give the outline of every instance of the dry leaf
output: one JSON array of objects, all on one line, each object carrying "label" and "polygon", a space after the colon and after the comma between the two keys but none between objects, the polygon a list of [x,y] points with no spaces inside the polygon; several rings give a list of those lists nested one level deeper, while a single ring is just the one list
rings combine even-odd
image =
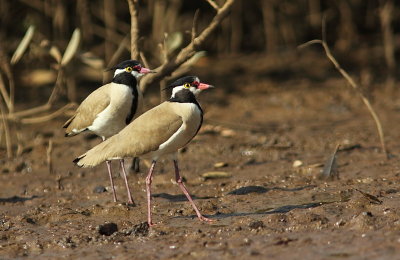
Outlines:
[{"label": "dry leaf", "polygon": [[201,175],[202,178],[204,178],[204,180],[213,179],[228,178],[232,175],[226,172],[218,171],[209,171],[211,172],[207,172]]},{"label": "dry leaf", "polygon": [[52,45],[49,51],[50,56],[51,56],[56,60],[59,65],[60,61],[61,63],[62,57],[61,53],[57,47],[53,46]]},{"label": "dry leaf", "polygon": [[338,172],[336,160],[336,155],[340,145],[338,144],[335,148],[334,152],[330,155],[325,164],[323,169],[322,174],[325,178],[329,178],[338,177]]},{"label": "dry leaf", "polygon": [[101,70],[105,69],[104,68],[104,62],[102,59],[90,52],[86,52],[80,55],[79,56],[82,62],[94,69]]},{"label": "dry leaf", "polygon": [[181,46],[183,41],[183,37],[181,32],[176,32],[169,34],[167,38],[165,44],[166,42],[166,48],[168,53],[171,53]]},{"label": "dry leaf", "polygon": [[61,61],[61,65],[62,67],[67,65],[74,56],[78,48],[80,42],[81,36],[80,29],[76,28],[73,33],[70,41],[66,49]]},{"label": "dry leaf", "polygon": [[225,162],[218,162],[214,164],[215,169],[216,168],[220,168],[225,167],[229,164]]},{"label": "dry leaf", "polygon": [[25,35],[18,46],[11,59],[11,64],[13,65],[17,63],[22,57],[33,37],[35,31],[35,27],[32,25],[31,25],[26,32]]}]

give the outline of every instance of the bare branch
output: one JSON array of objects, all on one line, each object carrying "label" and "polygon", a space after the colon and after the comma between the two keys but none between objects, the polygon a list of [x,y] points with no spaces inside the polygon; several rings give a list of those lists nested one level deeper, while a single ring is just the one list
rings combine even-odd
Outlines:
[{"label": "bare branch", "polygon": [[4,100],[8,109],[9,110],[11,106],[11,101],[5,86],[3,78],[1,74],[0,75],[0,92],[2,96],[2,97]]},{"label": "bare branch", "polygon": [[[12,113],[14,110],[14,102],[15,88],[15,84],[11,66],[9,62],[8,63],[9,60],[6,54],[4,53],[2,48],[0,48],[0,67],[6,76],[8,80],[8,83],[9,91],[2,91],[2,94],[6,101],[6,105],[8,109],[8,113]],[[8,93],[8,96],[3,94]],[[8,97],[8,101],[6,100]]]},{"label": "bare branch", "polygon": [[50,107],[53,105],[57,98],[62,87],[62,83],[64,78],[64,70],[61,66],[58,71],[57,78],[55,84],[55,85],[49,98],[47,103]]},{"label": "bare branch", "polygon": [[48,110],[52,107],[47,103],[46,104],[36,107],[21,111],[16,112],[11,114],[9,114],[8,118],[11,119],[19,118],[31,115],[38,113],[40,113]]},{"label": "bare branch", "polygon": [[392,26],[394,7],[393,9],[394,3],[390,0],[385,2],[379,11],[380,21],[382,30],[383,38],[384,55],[389,71],[389,77],[394,77],[395,72],[396,68],[395,49],[395,43],[393,31]]},{"label": "bare branch", "polygon": [[149,64],[143,52],[138,53],[140,54],[140,57],[143,63],[146,68],[150,68]]},{"label": "bare branch", "polygon": [[[385,143],[383,129],[379,118],[372,106],[368,98],[364,94],[360,88],[355,82],[352,78],[340,65],[332,54],[328,45],[325,40],[320,40],[316,39],[318,40],[313,40],[299,46],[299,48],[303,48],[308,46],[312,44],[318,43],[322,45],[324,49],[325,53],[327,57],[332,63],[338,71],[347,81],[351,87],[355,89],[360,96],[363,102],[369,111],[376,125],[380,140],[382,150],[388,159],[388,155]],[[322,28],[325,28],[324,24]]]},{"label": "bare branch", "polygon": [[131,19],[131,59],[133,59],[137,60],[139,56],[138,43],[139,28],[138,27],[138,0],[127,0],[128,2]]},{"label": "bare branch", "polygon": [[127,35],[120,43],[117,49],[112,56],[109,61],[107,67],[111,67],[113,65],[117,63],[117,62],[120,58],[122,54],[125,49],[125,46],[129,46],[129,38],[128,40],[129,35]]},{"label": "bare branch", "polygon": [[32,118],[25,118],[21,119],[21,123],[26,124],[32,124],[44,122],[48,121],[57,117],[61,115],[66,111],[75,107],[76,106],[75,103],[70,103],[55,111],[47,115],[43,116],[36,117]]},{"label": "bare branch", "polygon": [[218,9],[217,13],[208,26],[184,48],[180,51],[176,57],[172,58],[167,62],[165,62],[160,66],[156,69],[157,73],[145,76],[141,81],[141,90],[144,91],[150,85],[154,82],[158,81],[169,75],[177,69],[184,63],[192,57],[201,46],[204,42],[215,29],[220,25],[223,20],[228,14],[235,0],[227,0],[222,7]]},{"label": "bare branch", "polygon": [[158,46],[160,50],[163,63],[167,63],[168,61],[168,53],[166,49],[165,40],[163,44],[159,43]]},{"label": "bare branch", "polygon": [[303,49],[313,44],[322,44],[322,40],[316,39],[314,40],[312,40],[302,44],[298,46],[298,49]]},{"label": "bare branch", "polygon": [[6,149],[7,153],[7,157],[8,159],[12,158],[13,155],[12,150],[12,146],[10,132],[10,128],[8,122],[6,118],[5,107],[2,99],[0,97],[0,110],[3,127],[5,133]]},{"label": "bare branch", "polygon": [[212,0],[206,0],[214,9],[218,11],[220,9],[218,5]]},{"label": "bare branch", "polygon": [[103,1],[104,5],[104,19],[106,35],[105,40],[105,59],[108,63],[113,55],[114,45],[110,39],[113,32],[115,31],[116,27],[116,21],[115,2],[111,0],[105,0]]},{"label": "bare branch", "polygon": [[199,17],[199,9],[197,9],[194,15],[192,28],[192,32],[191,37],[192,35],[191,41],[193,42],[196,37],[197,33],[198,15]]},{"label": "bare branch", "polygon": [[53,144],[53,140],[51,139],[50,138],[47,149],[46,150],[47,163],[49,174],[53,174],[53,164],[52,160]]}]

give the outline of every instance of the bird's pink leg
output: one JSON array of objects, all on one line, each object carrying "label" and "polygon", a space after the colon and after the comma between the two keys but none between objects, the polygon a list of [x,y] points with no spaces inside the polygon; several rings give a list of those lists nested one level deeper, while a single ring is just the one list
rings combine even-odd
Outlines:
[{"label": "bird's pink leg", "polygon": [[124,161],[122,158],[120,161],[120,166],[121,166],[124,177],[125,185],[127,190],[128,196],[128,203],[131,204],[135,205],[134,201],[133,201],[132,197],[128,183],[127,176],[124,165]]},{"label": "bird's pink leg", "polygon": [[109,175],[110,180],[113,193],[113,196],[114,202],[117,202],[117,198],[114,185],[111,169],[111,161],[109,161],[107,160],[106,162]]},{"label": "bird's pink leg", "polygon": [[151,190],[152,176],[153,172],[156,162],[157,161],[153,160],[147,176],[146,179],[146,190],[147,194],[148,218],[148,224],[150,227],[156,225],[152,223],[151,212]]},{"label": "bird's pink leg", "polygon": [[183,192],[189,201],[196,213],[199,219],[202,221],[212,222],[214,220],[205,217],[202,215],[198,209],[189,193],[182,180],[182,178],[179,173],[179,170],[177,160],[173,160],[175,169],[175,173],[176,181]]}]

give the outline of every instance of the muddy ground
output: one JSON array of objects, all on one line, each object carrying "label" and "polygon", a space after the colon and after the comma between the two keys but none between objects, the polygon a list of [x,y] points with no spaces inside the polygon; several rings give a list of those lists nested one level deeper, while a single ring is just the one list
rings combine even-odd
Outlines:
[{"label": "muddy ground", "polygon": [[[157,164],[153,186],[154,198],[153,216],[157,225],[149,230],[146,224],[145,178],[147,169],[146,161],[141,161],[140,173],[130,172],[129,179],[136,206],[128,205],[123,180],[117,172],[118,164],[114,163],[115,179],[119,203],[113,202],[105,165],[90,169],[79,169],[71,162],[76,157],[100,141],[87,135],[64,139],[61,126],[66,116],[44,124],[31,125],[23,129],[24,150],[20,157],[10,162],[2,159],[0,178],[0,259],[205,259],[357,259],[399,259],[400,247],[400,171],[398,162],[400,151],[400,102],[398,89],[385,87],[381,80],[370,76],[373,104],[382,120],[390,156],[388,161],[382,153],[374,123],[359,98],[318,51],[274,57],[258,56],[203,60],[194,71],[205,82],[214,84],[217,88],[201,95],[200,101],[206,113],[203,127],[199,134],[180,154],[180,166],[188,188],[202,212],[214,220],[213,224],[200,222],[174,182],[172,162],[166,161]],[[342,145],[337,154],[337,169],[340,179],[328,180],[319,178],[325,162],[338,144]],[[53,173],[49,174],[46,152],[50,138],[53,142]],[[216,179],[201,178],[202,174],[213,171],[224,172],[228,177]],[[147,108],[157,104],[158,93],[147,93],[146,98]],[[361,74],[356,67],[349,71],[358,78]]]}]

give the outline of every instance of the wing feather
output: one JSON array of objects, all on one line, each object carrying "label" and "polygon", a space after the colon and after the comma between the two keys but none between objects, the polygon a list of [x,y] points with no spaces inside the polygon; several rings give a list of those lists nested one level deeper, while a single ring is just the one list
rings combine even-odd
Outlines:
[{"label": "wing feather", "polygon": [[160,145],[165,142],[182,126],[183,122],[181,117],[168,107],[170,104],[165,102],[143,114],[118,133],[90,150],[76,159],[75,161],[79,166],[88,167],[97,165],[104,161],[116,158],[137,157],[153,151],[157,150]]},{"label": "wing feather", "polygon": [[63,127],[66,128],[66,136],[71,136],[79,133],[85,130],[90,126],[96,118],[98,114],[102,112],[110,103],[110,97],[109,93],[110,87],[110,83],[99,88],[90,94],[81,104],[77,109],[75,114],[65,123]]}]

